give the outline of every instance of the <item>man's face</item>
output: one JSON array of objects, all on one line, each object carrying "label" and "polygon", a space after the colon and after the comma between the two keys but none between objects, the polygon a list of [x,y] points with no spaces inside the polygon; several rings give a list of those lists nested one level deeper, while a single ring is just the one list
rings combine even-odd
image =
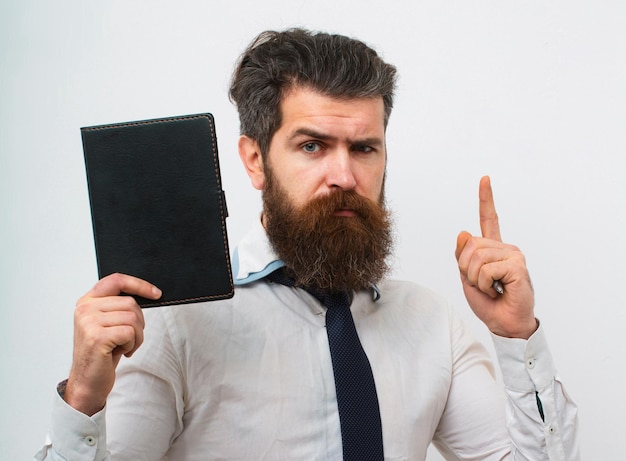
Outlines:
[{"label": "man's face", "polygon": [[335,100],[308,90],[296,90],[285,97],[282,107],[283,122],[273,139],[264,166],[264,222],[270,240],[279,257],[286,263],[297,284],[334,291],[361,289],[380,279],[387,270],[386,259],[391,249],[391,238],[388,214],[383,205],[383,189],[385,162],[383,112],[382,99]]},{"label": "man's face", "polygon": [[[296,87],[284,96],[281,105],[282,123],[272,138],[265,161],[271,168],[275,180],[286,193],[293,205],[298,209],[315,198],[326,195],[333,190],[352,190],[364,197],[376,202],[380,200],[384,181],[386,158],[384,116],[384,106],[382,98],[352,99],[339,99],[328,97],[308,88]],[[337,210],[337,214],[351,215],[350,210]]]}]

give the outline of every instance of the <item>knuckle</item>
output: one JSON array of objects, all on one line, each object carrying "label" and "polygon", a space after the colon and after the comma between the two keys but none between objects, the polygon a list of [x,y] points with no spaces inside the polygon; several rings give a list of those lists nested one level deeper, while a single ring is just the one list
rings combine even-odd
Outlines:
[{"label": "knuckle", "polygon": [[88,314],[91,310],[91,306],[90,299],[86,297],[82,297],[77,301],[74,313],[74,318],[77,319],[81,318]]},{"label": "knuckle", "polygon": [[107,279],[106,280],[111,282],[116,285],[121,285],[124,281],[124,275],[120,273],[116,272],[109,275],[100,281]]},{"label": "knuckle", "polygon": [[120,310],[137,313],[140,312],[140,308],[137,302],[134,297],[129,295],[122,294],[117,296],[115,301],[117,309]]},{"label": "knuckle", "polygon": [[134,326],[132,325],[124,325],[121,329],[122,334],[125,339],[129,341],[133,340],[135,336],[136,330]]},{"label": "knuckle", "polygon": [[137,312],[133,310],[131,311],[127,311],[126,313],[125,322],[127,325],[135,327],[136,325],[140,325],[141,324],[139,316]]},{"label": "knuckle", "polygon": [[135,299],[131,296],[130,296],[122,294],[116,297],[116,304],[120,309],[127,310],[132,310],[132,309],[136,304],[136,303]]}]

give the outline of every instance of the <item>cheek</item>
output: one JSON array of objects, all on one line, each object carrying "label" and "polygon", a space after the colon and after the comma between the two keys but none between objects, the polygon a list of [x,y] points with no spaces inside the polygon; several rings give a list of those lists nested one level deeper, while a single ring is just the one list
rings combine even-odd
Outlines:
[{"label": "cheek", "polygon": [[315,176],[312,171],[293,171],[293,170],[282,177],[280,183],[283,190],[287,195],[294,206],[299,207],[306,204],[319,193],[321,182],[317,181]]},{"label": "cheek", "polygon": [[360,178],[356,180],[361,187],[361,194],[364,195],[373,200],[378,201],[384,186],[385,176],[384,167],[381,169],[377,169],[364,171]]}]

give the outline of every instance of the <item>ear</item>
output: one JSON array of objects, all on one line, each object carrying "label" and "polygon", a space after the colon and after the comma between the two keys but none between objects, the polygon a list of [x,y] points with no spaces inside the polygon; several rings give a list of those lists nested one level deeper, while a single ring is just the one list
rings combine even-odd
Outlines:
[{"label": "ear", "polygon": [[254,188],[261,191],[265,185],[265,179],[262,154],[257,141],[247,136],[243,135],[239,138],[238,146],[239,154],[243,164]]}]

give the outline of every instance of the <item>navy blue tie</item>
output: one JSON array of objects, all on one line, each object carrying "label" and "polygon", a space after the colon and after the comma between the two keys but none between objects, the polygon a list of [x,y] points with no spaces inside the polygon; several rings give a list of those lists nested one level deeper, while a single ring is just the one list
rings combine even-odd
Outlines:
[{"label": "navy blue tie", "polygon": [[[360,343],[351,312],[350,307],[352,299],[349,292],[328,293],[315,289],[305,289],[327,307],[326,324],[334,375],[341,429],[344,461],[379,461],[384,459],[382,436],[382,430],[378,400],[374,380],[369,361]],[[293,287],[295,282],[280,269],[266,276],[268,280],[288,286]]]}]

